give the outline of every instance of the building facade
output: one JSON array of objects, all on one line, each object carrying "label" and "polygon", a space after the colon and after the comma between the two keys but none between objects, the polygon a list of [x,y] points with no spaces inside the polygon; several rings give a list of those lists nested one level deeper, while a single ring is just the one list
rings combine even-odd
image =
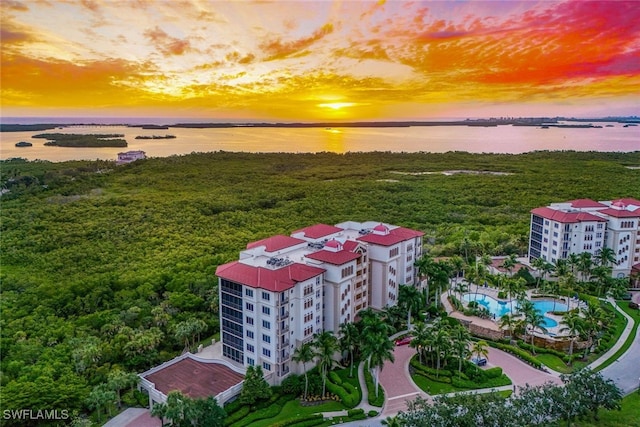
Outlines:
[{"label": "building facade", "polygon": [[630,275],[632,268],[640,263],[640,201],[632,198],[598,202],[588,199],[579,199],[538,208],[531,210],[529,249],[529,259],[541,258],[553,263],[560,259],[566,259],[572,254],[588,252],[595,256],[605,247],[611,248],[616,257],[612,272],[613,277],[626,277]]},{"label": "building facade", "polygon": [[244,366],[254,365],[261,366],[266,373],[273,373],[273,383],[277,384],[298,367],[290,361],[292,354],[301,344],[310,341],[315,333],[325,330],[337,331],[340,324],[353,321],[359,311],[368,307],[379,309],[396,304],[399,284],[417,285],[417,273],[413,262],[422,255],[422,232],[378,222],[349,222],[334,225],[318,224],[294,231],[290,236],[277,235],[250,244],[241,252],[238,260],[219,266],[216,272],[219,282],[221,338],[224,357]]}]

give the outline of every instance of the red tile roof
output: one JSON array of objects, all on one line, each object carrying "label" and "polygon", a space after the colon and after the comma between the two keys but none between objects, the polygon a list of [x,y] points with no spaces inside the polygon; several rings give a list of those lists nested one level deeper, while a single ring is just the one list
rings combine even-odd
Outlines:
[{"label": "red tile roof", "polygon": [[424,236],[423,232],[402,227],[398,227],[393,229],[389,230],[389,234],[383,235],[372,233],[357,238],[357,240],[384,246],[390,246],[409,239]]},{"label": "red tile roof", "polygon": [[341,265],[359,258],[361,254],[348,251],[344,250],[336,252],[334,252],[323,250],[322,250],[306,255],[306,257],[312,259],[324,262],[335,265]]},{"label": "red tile roof", "polygon": [[606,219],[602,218],[590,213],[584,212],[567,212],[546,207],[542,207],[531,210],[532,214],[551,220],[563,223],[574,223],[588,221],[606,222]]},{"label": "red tile roof", "polygon": [[171,391],[178,390],[189,397],[196,398],[202,398],[216,395],[243,381],[244,376],[219,363],[207,363],[198,361],[188,357],[144,377],[155,384],[155,388],[166,395]]},{"label": "red tile roof", "polygon": [[333,234],[343,231],[341,228],[325,224],[316,224],[314,225],[297,230],[291,233],[292,235],[300,233],[303,233],[305,237],[313,239],[317,239]]},{"label": "red tile roof", "polygon": [[593,200],[586,198],[582,199],[578,199],[570,201],[569,202],[573,208],[590,208],[605,207],[607,206],[603,204]]},{"label": "red tile roof", "polygon": [[319,275],[325,271],[324,269],[297,263],[292,263],[286,266],[276,269],[252,266],[235,261],[219,266],[216,270],[216,275],[221,278],[252,287],[259,288],[275,292],[279,292],[287,290],[295,286],[296,283],[304,281]]},{"label": "red tile roof", "polygon": [[379,245],[386,246],[391,246],[400,242],[406,239],[400,235],[396,234],[379,235],[377,234],[371,233],[357,238],[357,240]]},{"label": "red tile roof", "polygon": [[612,203],[621,202],[625,204],[625,205],[629,205],[640,206],[640,200],[632,198],[620,198],[622,199],[613,200]]},{"label": "red tile roof", "polygon": [[303,240],[292,237],[283,235],[276,235],[271,237],[254,242],[247,243],[247,249],[252,249],[261,246],[265,246],[265,250],[268,252],[275,252],[279,250],[294,246],[303,243],[307,243]]},{"label": "red tile roof", "polygon": [[620,218],[631,218],[631,217],[635,218],[640,217],[640,209],[636,209],[635,211],[621,210],[610,208],[606,208],[608,209],[600,210],[599,212],[613,217]]}]

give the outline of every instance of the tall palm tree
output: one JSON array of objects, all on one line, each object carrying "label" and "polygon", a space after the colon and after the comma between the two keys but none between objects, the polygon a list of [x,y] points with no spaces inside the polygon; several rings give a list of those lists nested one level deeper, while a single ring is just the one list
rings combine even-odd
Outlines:
[{"label": "tall palm tree", "polygon": [[568,273],[558,278],[558,283],[560,288],[567,296],[567,310],[569,311],[570,309],[571,293],[576,289],[577,285],[577,281],[575,276],[572,272],[568,272]]},{"label": "tall palm tree", "polygon": [[416,267],[418,276],[426,283],[426,296],[425,303],[428,307],[429,303],[429,282],[430,280],[429,275],[430,271],[430,267],[433,262],[433,258],[426,254],[425,254],[414,262],[414,266]]},{"label": "tall palm tree", "polygon": [[385,336],[382,336],[377,339],[377,345],[368,347],[367,349],[369,362],[369,368],[374,370],[375,374],[374,376],[375,380],[375,389],[376,397],[378,396],[379,388],[379,373],[382,371],[385,361],[395,362],[394,353],[394,343]]},{"label": "tall palm tree", "polygon": [[564,315],[563,320],[559,323],[564,326],[559,329],[559,332],[564,333],[568,333],[570,338],[570,345],[569,354],[570,360],[569,364],[571,365],[572,361],[574,342],[577,337],[584,332],[584,326],[582,317],[580,316],[578,312],[569,312]]},{"label": "tall palm tree", "polygon": [[598,265],[591,270],[591,275],[590,280],[596,284],[597,294],[599,298],[602,294],[602,290],[608,288],[611,281],[611,274],[612,268],[608,266],[604,265]]},{"label": "tall palm tree", "polygon": [[315,355],[318,361],[318,365],[323,381],[323,396],[325,395],[326,387],[326,381],[328,374],[335,364],[334,355],[339,348],[337,339],[331,331],[322,331],[324,332],[315,333],[312,343]]},{"label": "tall palm tree", "polygon": [[473,344],[471,350],[472,354],[476,356],[477,359],[483,358],[488,359],[488,354],[489,352],[488,347],[489,347],[487,342],[483,340],[479,340]]},{"label": "tall palm tree", "polygon": [[589,252],[583,252],[579,255],[579,259],[578,263],[577,268],[580,274],[581,280],[584,282],[590,275],[591,271],[593,267],[593,263],[592,254]]},{"label": "tall palm tree", "polygon": [[531,265],[535,268],[537,272],[536,283],[536,291],[539,287],[541,279],[542,281],[543,272],[543,268],[546,262],[543,258],[539,257],[534,259],[531,261]]},{"label": "tall palm tree", "polygon": [[450,329],[448,325],[440,323],[440,327],[436,328],[434,333],[432,346],[436,354],[437,363],[435,368],[439,371],[441,367],[441,360],[444,358],[446,361],[446,355],[448,354],[451,344]]},{"label": "tall palm tree", "polygon": [[604,311],[598,306],[594,304],[588,304],[586,308],[582,310],[583,318],[584,331],[588,339],[590,339],[592,343],[591,347],[586,347],[584,357],[586,358],[589,350],[593,347],[595,339],[605,323],[606,319]]},{"label": "tall palm tree", "polygon": [[431,346],[432,339],[433,335],[433,329],[429,326],[422,322],[418,322],[415,326],[413,333],[414,337],[409,344],[410,347],[415,348],[417,352],[419,357],[420,363],[423,363],[423,356],[426,352]]},{"label": "tall palm tree", "polygon": [[471,337],[469,331],[465,327],[459,324],[452,329],[451,334],[451,345],[454,355],[458,358],[459,364],[458,370],[460,374],[462,370],[462,364],[469,354],[469,344]]},{"label": "tall palm tree", "polygon": [[514,335],[514,331],[515,327],[517,321],[513,314],[506,314],[499,319],[498,324],[499,325],[501,329],[508,329],[511,337],[515,336]]},{"label": "tall palm tree", "polygon": [[296,348],[292,356],[292,361],[303,364],[303,368],[305,375],[305,386],[304,399],[308,398],[307,397],[308,387],[308,378],[307,374],[306,363],[311,362],[315,358],[315,354],[311,342],[307,342]]},{"label": "tall palm tree", "polygon": [[359,335],[359,331],[354,323],[349,322],[347,323],[342,323],[339,328],[339,341],[341,349],[348,352],[350,356],[350,371],[349,378],[353,377],[353,371],[354,359],[353,355],[356,348],[358,344],[360,339]]},{"label": "tall palm tree", "polygon": [[513,254],[510,254],[507,258],[504,259],[502,264],[501,267],[505,268],[508,272],[510,277],[514,276],[513,275],[513,269],[517,263],[517,255]]},{"label": "tall palm tree", "polygon": [[534,332],[538,329],[543,333],[547,333],[545,318],[543,314],[535,309],[535,307],[531,310],[527,310],[525,313],[525,327],[527,330],[530,325],[531,329],[531,334],[530,332],[531,340],[532,350],[535,355],[534,338]]},{"label": "tall palm tree", "polygon": [[596,255],[596,260],[600,266],[610,266],[617,263],[615,252],[612,248],[604,247]]},{"label": "tall palm tree", "polygon": [[422,306],[422,295],[416,287],[409,285],[399,285],[398,305],[404,308],[407,312],[407,328],[411,330],[411,318],[413,311],[417,312]]}]

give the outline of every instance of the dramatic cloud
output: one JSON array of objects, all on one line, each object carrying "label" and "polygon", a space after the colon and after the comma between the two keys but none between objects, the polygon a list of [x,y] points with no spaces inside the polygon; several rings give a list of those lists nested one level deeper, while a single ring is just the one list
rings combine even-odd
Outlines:
[{"label": "dramatic cloud", "polygon": [[508,115],[527,115],[529,111],[540,111],[543,104],[551,116],[572,107],[578,116],[581,110],[592,112],[597,104],[606,115],[607,108],[637,114],[640,96],[640,12],[637,1],[569,1],[371,2],[365,1],[225,2],[198,0],[155,1],[139,0],[122,2],[93,0],[71,1],[1,1],[1,43],[2,111],[29,107],[36,115],[38,108],[80,108],[152,106],[175,114],[221,114],[226,116],[307,120],[330,118],[341,119],[420,118],[441,110],[455,116],[478,115],[508,104]]}]

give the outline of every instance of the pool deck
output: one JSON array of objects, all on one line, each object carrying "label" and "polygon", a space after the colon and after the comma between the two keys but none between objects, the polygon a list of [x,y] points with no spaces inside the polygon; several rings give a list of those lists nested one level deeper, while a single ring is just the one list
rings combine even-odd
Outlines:
[{"label": "pool deck", "polygon": [[[449,316],[469,322],[472,322],[477,325],[491,330],[498,331],[502,330],[497,323],[498,319],[485,319],[475,316],[468,316],[457,310],[449,303],[447,293],[441,294],[441,301]],[[499,301],[506,301],[502,298],[498,298],[499,289],[488,286],[476,285],[470,284],[468,294],[472,294],[485,295]],[[545,335],[553,337],[557,336],[561,337],[565,334],[560,333],[561,326],[559,325],[562,320],[562,316],[557,315],[547,312],[545,316],[555,321],[558,325],[546,328],[548,333]],[[534,290],[527,290],[527,297],[535,301],[537,298],[550,300],[552,299],[535,293]],[[575,308],[576,304],[582,308],[586,305],[584,302],[573,299],[568,300],[569,309]],[[557,298],[558,303],[562,303],[567,304],[566,299]],[[536,331],[532,334],[543,336],[541,333]]]}]

